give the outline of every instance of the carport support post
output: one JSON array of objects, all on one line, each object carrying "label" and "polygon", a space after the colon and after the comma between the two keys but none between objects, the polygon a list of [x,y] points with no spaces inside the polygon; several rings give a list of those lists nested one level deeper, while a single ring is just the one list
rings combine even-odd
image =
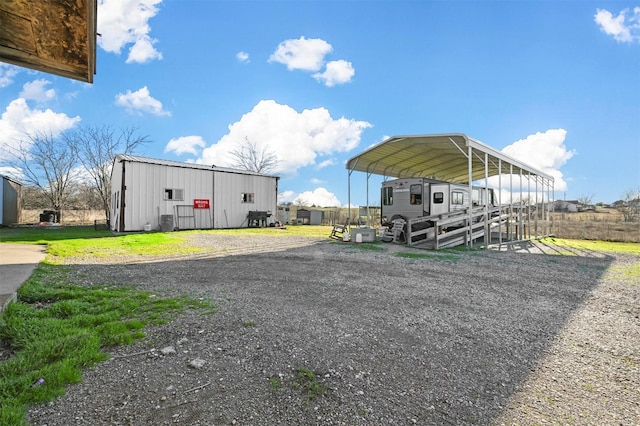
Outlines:
[{"label": "carport support post", "polygon": [[498,175],[498,197],[499,211],[498,209],[499,216],[498,227],[499,249],[501,249],[502,241],[502,234],[503,230],[502,219],[503,212],[502,199],[502,159],[498,159],[498,168],[499,172]]},{"label": "carport support post", "polygon": [[513,222],[515,217],[513,209],[513,166],[514,165],[510,164],[510,200],[510,213],[509,215],[510,217],[508,229],[508,236],[509,240],[513,240],[514,238]]},{"label": "carport support post", "polygon": [[473,159],[472,157],[473,153],[473,149],[471,145],[468,146],[468,182],[469,190],[468,188],[469,200],[468,209],[467,232],[468,237],[467,242],[467,247],[473,247],[473,239],[472,241],[473,234],[473,230],[472,226],[473,222],[472,220],[473,200],[472,201],[473,195],[472,177]]},{"label": "carport support post", "polygon": [[522,174],[522,170],[520,167],[519,178],[519,184],[520,202],[520,206],[519,210],[518,215],[519,228],[517,237],[519,240],[523,240],[524,231],[523,226],[523,217],[522,213],[523,205],[523,195]]},{"label": "carport support post", "polygon": [[531,207],[532,201],[531,192],[531,186],[530,182],[531,178],[531,174],[532,173],[528,172],[528,179],[527,183],[528,195],[528,199],[527,220],[527,238],[531,240]]},{"label": "carport support post", "polygon": [[351,168],[348,172],[348,217],[347,222],[349,225],[348,230],[350,234],[351,232],[351,220],[350,222],[351,215],[351,211],[350,192],[350,181],[351,175],[353,171]]},{"label": "carport support post", "polygon": [[488,247],[491,241],[490,229],[489,222],[489,201],[488,178],[488,153],[485,152],[484,160],[485,164],[485,174],[484,197],[484,217],[485,247]]}]

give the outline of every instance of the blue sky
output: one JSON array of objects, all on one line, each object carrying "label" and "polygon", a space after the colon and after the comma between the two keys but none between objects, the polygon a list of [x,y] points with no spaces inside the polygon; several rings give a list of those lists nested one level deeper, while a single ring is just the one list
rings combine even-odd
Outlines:
[{"label": "blue sky", "polygon": [[[556,177],[555,199],[589,197],[594,201],[612,202],[640,187],[640,1],[309,1],[99,0],[97,71],[92,85],[0,63],[0,172],[9,173],[10,148],[31,131],[58,132],[81,125],[135,127],[152,141],[137,154],[155,158],[229,166],[229,153],[247,139],[262,147],[266,145],[279,158],[280,201],[303,201],[323,206],[348,204],[345,160],[392,135],[464,133]],[[365,177],[353,175],[351,204],[365,205]],[[370,181],[370,203],[378,204],[379,178]]]}]

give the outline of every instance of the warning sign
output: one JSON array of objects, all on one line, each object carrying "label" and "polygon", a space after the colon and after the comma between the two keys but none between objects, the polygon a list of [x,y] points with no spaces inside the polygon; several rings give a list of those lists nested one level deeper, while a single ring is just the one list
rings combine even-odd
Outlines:
[{"label": "warning sign", "polygon": [[194,199],[193,205],[194,209],[209,209],[210,207],[210,200],[208,199]]}]

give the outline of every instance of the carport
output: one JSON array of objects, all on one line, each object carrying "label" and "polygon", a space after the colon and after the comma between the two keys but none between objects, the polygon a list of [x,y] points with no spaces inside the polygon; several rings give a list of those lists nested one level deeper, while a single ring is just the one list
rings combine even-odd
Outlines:
[{"label": "carport", "polygon": [[[367,173],[367,205],[369,205],[369,179],[373,174],[389,178],[411,178],[420,177],[431,178],[458,184],[467,184],[471,194],[472,184],[481,182],[486,185],[492,177],[493,188],[497,189],[500,214],[507,212],[514,219],[518,221],[517,232],[514,239],[524,240],[548,234],[549,205],[553,203],[554,181],[553,177],[518,160],[496,150],[462,133],[444,134],[393,136],[349,159],[346,165],[348,172],[348,202],[351,207],[351,176],[354,171]],[[485,245],[490,243],[489,214],[485,214]],[[470,234],[465,244],[470,245],[474,242]],[[502,232],[498,232],[498,243],[502,243]],[[508,200],[503,200],[503,193],[509,193]],[[538,228],[540,218],[544,229]],[[520,196],[514,198],[514,192]]]}]

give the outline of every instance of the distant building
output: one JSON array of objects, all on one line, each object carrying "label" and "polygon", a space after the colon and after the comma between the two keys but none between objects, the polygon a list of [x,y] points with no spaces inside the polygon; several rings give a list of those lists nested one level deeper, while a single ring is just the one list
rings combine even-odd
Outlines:
[{"label": "distant building", "polygon": [[161,160],[129,155],[117,155],[114,160],[111,181],[111,213],[110,226],[113,231],[122,232],[155,229],[166,231],[176,229],[212,229],[245,227],[249,225],[249,212],[262,212],[269,223],[275,222],[279,177],[247,171],[195,164]]},{"label": "distant building", "polygon": [[577,201],[555,200],[553,210],[556,212],[578,212],[579,210],[579,202]]},{"label": "distant building", "polygon": [[1,206],[0,207],[0,225],[7,226],[21,222],[20,221],[20,214],[21,210],[20,201],[20,196],[22,188],[22,185],[16,181],[3,175],[0,175],[1,180],[0,191]]},{"label": "distant building", "polygon": [[296,224],[315,225],[321,225],[323,217],[323,210],[318,210],[306,209],[302,208],[297,210],[296,215]]}]

